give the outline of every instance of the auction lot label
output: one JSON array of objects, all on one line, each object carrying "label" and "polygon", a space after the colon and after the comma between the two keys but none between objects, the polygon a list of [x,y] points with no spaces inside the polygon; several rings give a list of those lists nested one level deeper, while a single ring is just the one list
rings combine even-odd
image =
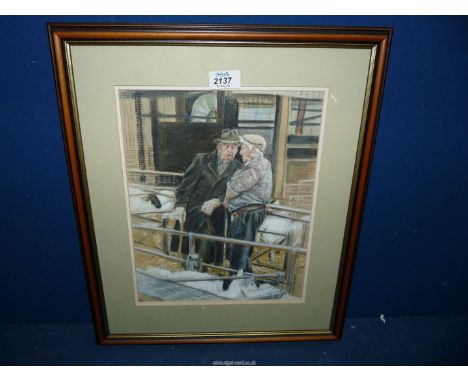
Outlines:
[{"label": "auction lot label", "polygon": [[209,72],[209,87],[212,89],[233,89],[241,87],[240,82],[240,70],[222,70],[220,71],[213,71]]}]

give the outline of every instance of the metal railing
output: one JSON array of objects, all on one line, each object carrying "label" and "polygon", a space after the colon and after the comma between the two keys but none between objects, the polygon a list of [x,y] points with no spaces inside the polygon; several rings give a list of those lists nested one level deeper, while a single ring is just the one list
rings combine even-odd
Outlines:
[{"label": "metal railing", "polygon": [[289,212],[297,213],[306,215],[310,215],[311,214],[311,210],[296,208],[287,206],[283,206],[275,204],[266,204],[266,208],[269,209],[284,211]]},{"label": "metal railing", "polygon": [[[198,239],[208,240],[213,241],[219,241],[224,243],[231,244],[244,245],[251,246],[282,251],[287,251],[294,254],[302,253],[305,254],[307,253],[307,249],[299,247],[294,247],[285,245],[273,244],[229,238],[218,236],[196,233],[186,232],[172,229],[157,227],[148,227],[144,225],[140,224],[132,224],[132,227],[138,229],[155,231],[173,235],[192,237]],[[154,223],[154,219],[149,219],[138,215],[138,218],[153,221]]]},{"label": "metal railing", "polygon": [[[169,234],[178,236],[180,241],[183,235],[189,238],[189,253],[186,258],[182,258],[170,255],[160,251],[156,248],[148,246],[141,242],[135,242],[134,249],[145,253],[155,255],[182,263],[184,263],[186,268],[194,245],[194,239],[198,239],[212,241],[216,241],[228,244],[243,245],[270,250],[285,251],[285,269],[279,270],[274,274],[262,274],[246,273],[241,276],[222,276],[218,279],[223,279],[230,280],[238,278],[251,278],[273,280],[282,284],[286,284],[287,289],[291,292],[294,275],[294,265],[297,255],[302,254],[307,254],[307,249],[299,247],[294,247],[286,245],[264,243],[260,242],[243,240],[204,234],[188,232],[155,226],[149,227],[143,224],[133,223],[132,228],[155,233],[159,232],[165,235]],[[209,268],[225,271],[231,274],[237,274],[238,270],[205,263],[198,261],[198,270]],[[139,215],[138,218],[152,222],[156,219],[146,218]]]},{"label": "metal railing", "polygon": [[170,175],[183,177],[184,175],[184,173],[174,172],[166,171],[148,170],[144,170],[132,168],[128,168],[126,171],[128,172],[126,173],[138,173],[154,175]]}]

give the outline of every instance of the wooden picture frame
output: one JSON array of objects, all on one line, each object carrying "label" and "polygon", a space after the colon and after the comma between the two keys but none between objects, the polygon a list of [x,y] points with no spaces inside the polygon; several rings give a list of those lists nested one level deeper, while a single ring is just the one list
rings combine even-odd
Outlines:
[{"label": "wooden picture frame", "polygon": [[[235,25],[156,25],[51,23],[48,27],[71,187],[98,343],[111,344],[332,340],[341,336],[370,168],[392,31],[386,28],[354,28]],[[242,147],[258,154],[272,166],[271,198],[260,206],[263,213],[299,223],[303,242],[295,245],[292,231],[281,231],[291,240],[274,243],[234,235],[233,222],[247,210],[233,210],[225,190],[224,230],[214,238],[211,231],[181,229],[188,225],[188,207],[176,210],[185,180],[201,153],[218,149],[218,164],[232,165],[233,157],[223,163],[218,144],[229,144],[228,130],[235,128],[241,138],[235,140],[239,166],[226,180],[226,190],[236,190],[234,177],[250,163]],[[193,280],[185,278],[192,273],[203,274],[210,286],[240,286],[232,298],[221,292],[206,296],[207,290],[192,298]],[[143,211],[139,216],[131,202],[136,198],[158,209],[151,195],[167,196],[172,203],[162,219]],[[239,86],[219,88],[208,82],[210,72],[227,73],[239,71]],[[217,241],[223,245],[221,265],[210,264],[200,246]],[[235,248],[250,248],[247,260],[251,268],[233,268]],[[284,268],[256,274],[255,267],[276,267],[273,259],[262,260],[261,256],[277,258]],[[176,237],[188,237],[188,254],[171,246]],[[157,254],[163,261],[145,268],[142,264]],[[162,247],[143,241],[149,236]],[[308,192],[298,191],[298,184],[307,187]],[[198,191],[190,188],[189,199]],[[180,265],[172,270],[171,261]],[[235,198],[245,191],[235,191]]]}]

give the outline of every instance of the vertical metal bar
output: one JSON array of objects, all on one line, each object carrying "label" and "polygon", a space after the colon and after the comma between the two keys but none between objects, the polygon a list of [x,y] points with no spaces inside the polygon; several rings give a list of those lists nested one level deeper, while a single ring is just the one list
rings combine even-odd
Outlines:
[{"label": "vertical metal bar", "polygon": [[277,164],[278,158],[278,142],[280,133],[281,121],[281,113],[280,109],[281,103],[281,96],[277,95],[275,98],[275,116],[273,132],[272,151],[272,156],[271,160],[272,170],[275,175],[276,173]]},{"label": "vertical metal bar", "polygon": [[225,95],[225,91],[216,91],[217,103],[217,108],[216,113],[217,111],[216,119],[216,123],[218,127],[219,127],[223,126],[224,116],[224,111]]},{"label": "vertical metal bar", "polygon": [[[293,247],[291,251],[293,253],[289,254],[288,252],[287,261],[285,258],[286,267],[285,271],[287,282],[288,292],[292,295],[294,290],[295,284],[295,268],[297,260],[297,252]],[[291,246],[292,239],[290,233],[288,233],[288,237],[287,242],[288,242],[288,246]]]},{"label": "vertical metal bar", "polygon": [[[224,232],[224,237],[228,237],[228,228],[230,214],[229,216],[228,213],[227,208],[224,212]],[[226,258],[227,252],[227,243],[225,242],[223,242],[223,254],[222,252],[223,260],[223,265]]]},{"label": "vertical metal bar", "polygon": [[[182,242],[184,238],[185,237],[181,234],[179,234],[178,246],[177,255],[177,256],[183,258],[182,251]],[[184,220],[182,219],[179,220],[180,227],[180,231],[184,231]]]},{"label": "vertical metal bar", "polygon": [[[135,99],[135,109],[136,119],[137,141],[137,152],[139,169],[146,170],[145,152],[144,141],[143,125],[142,120],[141,95],[136,92]],[[143,174],[140,174],[140,182],[145,182],[147,177]]]},{"label": "vertical metal bar", "polygon": [[[156,170],[160,170],[160,133],[159,129],[158,108],[157,95],[152,93],[150,100],[151,129],[153,148],[153,153],[154,167]],[[158,184],[158,176],[155,176],[155,183]]]},{"label": "vertical metal bar", "polygon": [[188,244],[189,253],[190,255],[193,251],[193,240],[194,236],[193,233],[190,232],[188,236],[189,243]]},{"label": "vertical metal bar", "polygon": [[303,133],[303,123],[307,105],[307,101],[305,100],[300,100],[299,103],[298,108],[298,112],[296,120],[295,133],[297,135],[302,135]]},{"label": "vertical metal bar", "polygon": [[[164,253],[169,253],[168,249],[168,243],[167,243],[169,235],[165,232],[164,231],[162,235],[163,243],[163,249]],[[162,222],[162,226],[163,228],[167,228],[168,220],[168,218],[163,218]]]}]

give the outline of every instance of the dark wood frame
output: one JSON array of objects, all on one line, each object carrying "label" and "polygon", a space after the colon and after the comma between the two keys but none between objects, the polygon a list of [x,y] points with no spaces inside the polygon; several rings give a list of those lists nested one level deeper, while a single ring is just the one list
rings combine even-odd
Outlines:
[{"label": "dark wood frame", "polygon": [[[387,28],[341,28],[325,27],[190,25],[68,24],[50,23],[48,27],[65,147],[79,233],[98,343],[110,344],[237,342],[328,340],[339,339],[342,333],[347,301],[350,287],[353,263],[356,251],[372,157],[392,31]],[[350,200],[339,276],[330,331],[310,333],[247,333],[236,333],[220,335],[216,333],[207,333],[198,336],[154,337],[150,335],[113,336],[108,329],[92,220],[87,191],[87,181],[82,169],[81,148],[77,139],[78,123],[72,99],[73,84],[66,56],[67,47],[72,44],[127,45],[164,45],[188,45],[197,44],[215,46],[285,46],[367,48],[374,48],[375,56],[367,105],[363,114],[360,152],[355,167],[353,187]]]}]

